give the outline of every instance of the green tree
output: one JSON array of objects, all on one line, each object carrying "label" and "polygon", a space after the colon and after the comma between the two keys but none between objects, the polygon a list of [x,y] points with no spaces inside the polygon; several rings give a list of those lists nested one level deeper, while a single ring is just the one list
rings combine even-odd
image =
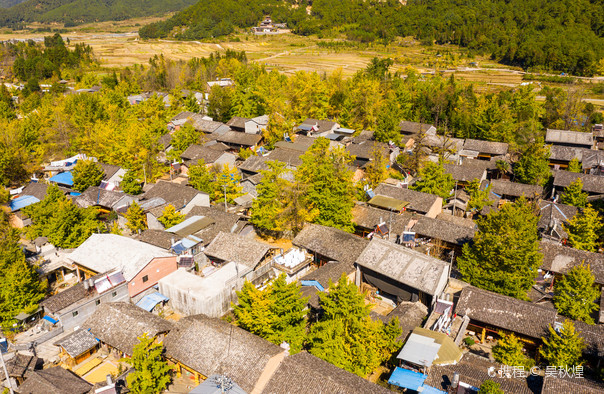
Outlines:
[{"label": "green tree", "polygon": [[380,114],[377,120],[377,126],[375,130],[374,137],[377,141],[387,143],[391,141],[398,145],[401,140],[401,136],[399,126],[402,116],[400,108],[394,97],[390,97],[380,109]]},{"label": "green tree", "polygon": [[84,191],[91,186],[99,186],[105,175],[101,166],[91,160],[79,160],[74,168],[72,172],[73,178],[73,189],[80,192]]},{"label": "green tree", "polygon": [[513,334],[506,335],[500,334],[502,335],[493,349],[493,356],[497,362],[511,366],[524,366],[526,370],[530,368],[534,365],[534,361],[526,356],[523,351],[523,343]]},{"label": "green tree", "polygon": [[169,204],[164,209],[161,216],[157,220],[167,229],[180,223],[184,221],[185,215],[177,211],[173,205]]},{"label": "green tree", "polygon": [[139,343],[134,346],[132,358],[128,361],[136,370],[127,376],[128,389],[135,394],[158,394],[164,391],[168,386],[172,380],[171,373],[173,369],[167,362],[163,360],[162,354],[164,349],[161,343],[157,343],[146,333],[139,337]]},{"label": "green tree", "polygon": [[568,224],[563,224],[563,228],[568,234],[568,241],[571,246],[577,249],[593,252],[597,251],[599,247],[599,236],[604,226],[604,224],[599,216],[598,212],[589,205],[578,213],[570,220]]},{"label": "green tree", "polygon": [[209,170],[203,159],[199,160],[197,164],[190,167],[188,174],[189,180],[189,184],[196,189],[207,193],[213,196],[216,188],[215,178],[215,174]]},{"label": "green tree", "polygon": [[504,204],[500,210],[492,212],[478,220],[478,230],[472,243],[464,245],[461,256],[457,260],[458,267],[465,280],[477,287],[518,298],[525,299],[528,291],[532,286],[542,259],[539,249],[537,227],[538,218],[535,214],[535,206],[523,197],[514,203]]},{"label": "green tree", "polygon": [[375,143],[371,153],[371,157],[369,162],[365,168],[365,179],[367,183],[371,188],[375,188],[383,181],[388,177],[388,162],[387,158],[382,149]]},{"label": "green tree", "polygon": [[568,171],[576,173],[581,173],[582,171],[582,166],[578,159],[577,158],[573,158],[570,162],[568,167]]},{"label": "green tree", "polygon": [[352,171],[347,167],[354,159],[341,147],[330,149],[329,140],[319,136],[313,144],[300,158],[302,163],[297,169],[295,176],[297,182],[304,187],[304,206],[308,207],[306,211],[310,212],[316,209],[318,213],[314,218],[314,222],[323,225],[338,228],[350,232],[354,229],[352,222],[352,209],[354,205],[354,190],[352,182]]},{"label": "green tree", "polygon": [[503,390],[500,387],[500,383],[495,382],[491,380],[485,380],[480,387],[478,391],[479,394],[505,394]]},{"label": "green tree", "polygon": [[112,234],[119,235],[123,235],[122,229],[121,229],[117,220],[115,221],[114,221],[110,228],[110,231],[108,231]]},{"label": "green tree", "polygon": [[242,187],[240,186],[241,176],[237,168],[235,167],[231,168],[227,163],[222,168],[220,172],[216,174],[213,201],[224,201],[224,196],[226,192],[226,198],[228,203],[234,203],[234,200],[242,195]]},{"label": "green tree", "polygon": [[134,200],[126,212],[125,217],[127,220],[126,226],[129,228],[132,233],[137,233],[146,229],[147,229],[147,221],[145,213],[138,203]]},{"label": "green tree", "polygon": [[455,182],[451,174],[446,173],[442,164],[442,163],[427,162],[419,171],[418,180],[410,188],[424,193],[433,194],[442,197],[444,203],[451,193],[451,190],[455,187]]},{"label": "green tree", "polygon": [[397,338],[401,333],[397,319],[386,325],[378,321],[374,322],[369,316],[369,308],[364,301],[364,296],[353,283],[343,274],[337,284],[330,283],[329,291],[320,295],[320,302],[324,312],[320,321],[313,325],[308,334],[309,351],[314,355],[350,372],[354,373],[360,376],[365,376],[391,357],[392,353],[400,347]]},{"label": "green tree", "polygon": [[241,291],[237,292],[239,304],[232,307],[239,326],[276,344],[287,342],[290,346],[290,353],[296,353],[300,351],[304,342],[306,325],[306,307],[308,299],[301,296],[300,286],[295,282],[287,284],[285,274],[282,274],[263,290],[259,290],[251,282],[246,281]]},{"label": "green tree", "polygon": [[168,158],[175,160],[179,160],[181,155],[188,147],[192,145],[200,142],[202,136],[200,132],[195,129],[190,123],[186,123],[178,128],[172,135],[171,144],[173,148],[168,153]]},{"label": "green tree", "polygon": [[563,315],[575,320],[580,320],[589,324],[594,324],[592,313],[600,308],[595,302],[600,294],[599,289],[594,285],[595,278],[590,269],[589,265],[586,266],[582,264],[572,268],[563,278],[555,283],[553,302],[558,312]]},{"label": "green tree", "polygon": [[27,235],[31,239],[41,236],[47,237],[52,244],[58,247],[65,248],[74,248],[78,246],[88,238],[93,232],[97,232],[104,227],[98,220],[98,210],[95,206],[83,209],[74,205],[72,201],[65,196],[55,184],[48,187],[46,197],[40,202],[24,208],[23,212],[27,214],[31,219],[32,223],[27,229]]},{"label": "green tree", "polygon": [[557,330],[550,326],[548,338],[542,338],[543,344],[540,350],[541,355],[547,361],[548,365],[560,367],[571,367],[581,365],[581,355],[586,346],[583,339],[575,329],[573,322],[566,319],[561,328]]},{"label": "green tree", "polygon": [[123,192],[128,194],[135,195],[142,193],[142,189],[141,182],[138,180],[133,171],[129,170],[124,174],[120,183],[120,187]]},{"label": "green tree", "polygon": [[490,192],[492,185],[490,184],[485,188],[481,190],[481,181],[475,179],[466,186],[465,191],[469,194],[470,198],[468,205],[468,209],[473,212],[480,212],[484,207],[489,205],[493,203],[493,201],[489,199]]},{"label": "green tree", "polygon": [[9,190],[1,186],[0,187],[0,204],[5,204],[9,202],[10,198],[10,194]]},{"label": "green tree", "polygon": [[550,150],[548,145],[544,145],[543,140],[538,140],[530,144],[529,144],[514,167],[514,174],[517,180],[522,183],[544,186],[548,181],[551,175],[549,166]]},{"label": "green tree", "polygon": [[275,161],[267,161],[269,169],[261,172],[263,178],[257,188],[257,197],[252,203],[250,220],[253,225],[262,230],[279,232],[284,230],[283,212],[288,202],[286,198],[286,192],[289,182],[282,177],[286,170],[286,163]]},{"label": "green tree", "polygon": [[229,87],[223,87],[215,85],[211,88],[208,105],[208,115],[214,119],[212,120],[226,123],[231,119],[234,113],[233,102],[233,89]]},{"label": "green tree", "polygon": [[39,278],[34,267],[27,263],[19,243],[19,232],[10,226],[6,213],[0,211],[0,324],[2,328],[9,329],[16,321],[13,317],[22,312],[30,313],[36,310],[40,301],[44,299],[47,283]]},{"label": "green tree", "polygon": [[560,202],[564,204],[571,205],[582,208],[586,206],[588,202],[587,198],[588,194],[582,192],[583,186],[582,179],[578,178],[571,183],[565,188],[563,193],[560,197]]}]

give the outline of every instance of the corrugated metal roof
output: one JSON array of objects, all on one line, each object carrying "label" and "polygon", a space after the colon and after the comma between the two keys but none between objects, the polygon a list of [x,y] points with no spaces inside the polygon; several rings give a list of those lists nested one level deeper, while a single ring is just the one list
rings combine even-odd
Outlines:
[{"label": "corrugated metal roof", "polygon": [[24,195],[12,200],[9,202],[9,206],[11,210],[11,212],[17,211],[23,208],[38,202],[40,201],[39,199],[33,196],[28,195]]},{"label": "corrugated metal roof", "polygon": [[73,176],[71,171],[65,171],[54,176],[49,179],[50,182],[71,186],[73,186]]},{"label": "corrugated metal roof", "polygon": [[389,380],[388,383],[394,385],[404,388],[417,391],[423,384],[427,377],[427,375],[402,368],[396,367]]},{"label": "corrugated metal roof", "polygon": [[203,216],[193,216],[180,223],[165,230],[168,232],[176,234],[182,237],[185,237],[195,233],[209,226],[215,222],[212,218]]},{"label": "corrugated metal roof", "polygon": [[156,305],[161,302],[168,301],[169,298],[158,292],[156,292],[145,296],[135,305],[149,312],[151,312]]}]

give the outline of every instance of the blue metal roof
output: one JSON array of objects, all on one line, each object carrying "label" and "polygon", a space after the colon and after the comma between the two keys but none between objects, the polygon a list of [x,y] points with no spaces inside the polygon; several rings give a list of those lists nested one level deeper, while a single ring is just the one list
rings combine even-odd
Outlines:
[{"label": "blue metal roof", "polygon": [[40,201],[39,199],[33,196],[28,195],[24,195],[22,196],[12,200],[9,202],[9,206],[12,212],[16,211]]},{"label": "blue metal roof", "polygon": [[150,312],[158,303],[169,300],[169,298],[158,292],[156,292],[145,296],[135,305],[141,308]]},{"label": "blue metal roof", "polygon": [[302,286],[314,286],[320,291],[325,291],[324,287],[317,281],[315,280],[301,280],[300,282]]},{"label": "blue metal roof", "polygon": [[73,179],[72,172],[70,171],[65,171],[54,176],[49,179],[50,182],[71,186],[73,186]]},{"label": "blue metal roof", "polygon": [[59,323],[58,322],[58,320],[54,319],[51,317],[47,315],[43,317],[43,319],[48,321],[53,324]]},{"label": "blue metal roof", "polygon": [[389,380],[388,383],[399,387],[406,388],[412,390],[418,391],[419,388],[423,386],[423,384],[427,377],[427,375],[398,367],[396,367]]},{"label": "blue metal roof", "polygon": [[422,385],[421,394],[447,394],[446,392],[435,388],[431,386],[426,385]]}]

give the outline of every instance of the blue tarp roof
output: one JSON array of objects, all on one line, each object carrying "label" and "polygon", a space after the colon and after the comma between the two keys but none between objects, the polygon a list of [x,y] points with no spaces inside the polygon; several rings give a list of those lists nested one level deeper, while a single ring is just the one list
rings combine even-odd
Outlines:
[{"label": "blue tarp roof", "polygon": [[324,287],[317,281],[315,280],[301,280],[300,282],[302,286],[314,286],[320,291],[325,291]]},{"label": "blue tarp roof", "polygon": [[431,386],[426,385],[422,385],[421,392],[421,394],[447,394],[446,392],[435,388]]},{"label": "blue tarp roof", "polygon": [[388,383],[394,385],[404,388],[417,391],[423,384],[427,377],[427,375],[398,367],[396,367],[389,380]]},{"label": "blue tarp roof", "polygon": [[51,317],[47,315],[43,317],[43,319],[48,321],[53,324],[59,323],[58,322],[58,320],[56,320]]},{"label": "blue tarp roof", "polygon": [[12,212],[16,211],[40,201],[39,199],[33,196],[28,195],[24,195],[22,196],[12,200],[9,202],[9,206]]},{"label": "blue tarp roof", "polygon": [[72,172],[70,171],[65,171],[54,176],[49,179],[50,182],[71,186],[73,186],[73,179]]},{"label": "blue tarp roof", "polygon": [[150,312],[158,303],[169,300],[169,298],[158,292],[156,292],[145,296],[135,305],[141,308]]}]

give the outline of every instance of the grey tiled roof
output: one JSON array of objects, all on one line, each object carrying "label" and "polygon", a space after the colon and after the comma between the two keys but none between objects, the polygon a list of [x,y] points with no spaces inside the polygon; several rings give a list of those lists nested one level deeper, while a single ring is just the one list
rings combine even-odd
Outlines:
[{"label": "grey tiled roof", "polygon": [[270,359],[284,350],[281,348],[253,334],[219,319],[210,318],[203,315],[196,315],[183,318],[176,325],[175,329],[170,332],[163,341],[167,357],[178,361],[205,376],[210,376],[216,373],[227,375],[247,392],[251,392]]},{"label": "grey tiled roof", "polygon": [[31,371],[22,385],[18,387],[19,394],[38,394],[42,393],[49,394],[81,394],[88,393],[93,386],[89,383],[72,372],[58,366],[38,371]]},{"label": "grey tiled roof", "polygon": [[556,317],[556,311],[536,304],[477,288],[469,285],[463,289],[456,307],[456,313],[463,316],[468,316],[473,320],[538,339],[547,334],[549,325],[553,323]]},{"label": "grey tiled roof", "polygon": [[405,201],[409,202],[408,209],[422,213],[427,213],[440,198],[438,196],[408,189],[389,185],[382,183],[375,188],[374,193],[377,195],[383,195]]},{"label": "grey tiled roof", "polygon": [[324,256],[330,259],[350,264],[353,264],[369,242],[368,240],[335,228],[313,224],[307,224],[304,228],[293,240],[293,244]]},{"label": "grey tiled roof", "polygon": [[583,185],[583,191],[591,193],[596,193],[600,194],[604,193],[604,176],[595,175],[578,173],[560,170],[555,172],[554,177],[554,186],[564,188],[568,186],[578,178],[581,178]]},{"label": "grey tiled roof", "polygon": [[420,235],[444,241],[453,244],[461,245],[469,241],[474,238],[475,230],[466,226],[462,226],[454,223],[453,222],[430,218],[422,216],[412,228],[413,231]]},{"label": "grey tiled roof", "polygon": [[163,319],[132,304],[121,302],[115,303],[102,303],[92,315],[82,324],[82,328],[89,329],[94,336],[103,342],[129,355],[131,355],[135,345],[139,343],[138,337],[146,333],[151,337],[170,331],[173,327],[173,323]]},{"label": "grey tiled roof", "polygon": [[301,352],[287,357],[283,360],[263,391],[267,394],[279,394],[340,393],[372,394],[389,393],[391,392],[387,389],[337,367],[306,352]]},{"label": "grey tiled roof", "polygon": [[143,196],[143,200],[141,203],[152,199],[158,197],[164,200],[166,204],[171,204],[178,210],[187,205],[193,198],[199,194],[207,194],[191,187],[171,182],[163,181],[159,181],[149,189]]},{"label": "grey tiled roof", "polygon": [[572,393],[573,394],[600,394],[604,392],[604,385],[603,383],[583,378],[571,378],[573,379],[565,378],[565,379],[558,377],[548,375],[543,378],[542,394]]},{"label": "grey tiled roof", "polygon": [[60,346],[73,358],[75,358],[91,349],[96,346],[98,342],[92,334],[87,330],[83,329],[79,329],[64,337],[58,341],[54,343],[56,346]]},{"label": "grey tiled roof", "polygon": [[533,185],[525,184],[503,180],[492,180],[490,183],[492,188],[491,189],[492,192],[501,196],[503,195],[516,197],[520,197],[523,195],[529,198],[533,198],[536,196],[541,196],[543,192],[543,187],[538,185]]},{"label": "grey tiled roof", "polygon": [[233,261],[247,266],[253,268],[261,261],[271,248],[270,245],[232,233],[220,232],[204,251],[207,256],[228,262]]},{"label": "grey tiled roof", "polygon": [[561,245],[557,243],[545,241],[541,241],[539,245],[541,253],[543,254],[543,259],[541,267],[546,270],[561,274],[565,274],[574,267],[583,263],[590,266],[591,271],[595,278],[596,283],[604,285],[604,254],[585,251],[580,250],[566,246]]},{"label": "grey tiled roof", "polygon": [[471,139],[466,139],[464,143],[463,150],[469,150],[476,151],[480,153],[484,153],[492,155],[505,155],[508,151],[509,146],[507,143],[487,141]]}]

